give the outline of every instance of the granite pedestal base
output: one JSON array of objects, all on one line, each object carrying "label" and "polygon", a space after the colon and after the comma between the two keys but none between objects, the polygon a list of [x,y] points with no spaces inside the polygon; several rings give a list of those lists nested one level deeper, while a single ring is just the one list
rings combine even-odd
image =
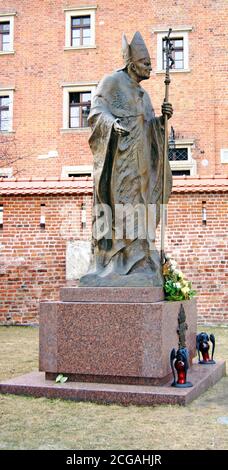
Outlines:
[{"label": "granite pedestal base", "polygon": [[[171,387],[172,380],[170,372],[169,357],[172,348],[178,348],[178,315],[182,302],[165,302],[161,288],[126,288],[78,288],[72,287],[61,289],[61,302],[45,302],[41,304],[40,313],[40,372],[35,372],[0,383],[0,392],[38,397],[59,398],[81,401],[91,401],[99,403],[109,403],[151,405],[164,403],[186,405],[225,375],[225,361],[210,365],[193,364],[188,373],[188,380],[192,382],[193,387],[183,389]],[[183,301],[188,327],[186,334],[186,344],[190,353],[190,364],[195,355],[196,331],[196,301]],[[65,384],[56,383],[55,378],[61,372],[69,378]]]},{"label": "granite pedestal base", "polygon": [[64,384],[56,383],[50,380],[45,380],[45,374],[41,372],[34,372],[15,378],[0,383],[0,392],[4,393],[37,397],[58,398],[79,401],[89,401],[97,403],[113,403],[125,405],[146,405],[173,404],[186,405],[196,398],[219,380],[225,375],[225,361],[219,361],[215,364],[210,366],[194,364],[190,369],[188,376],[189,380],[193,383],[193,388],[179,389],[171,387],[171,381],[161,386],[154,386],[106,384],[75,382],[67,382]]},{"label": "granite pedestal base", "polygon": [[[167,302],[163,300],[163,289],[150,287],[144,288],[86,288],[81,288],[66,288],[61,290],[61,302],[41,302],[40,313],[40,371],[46,372],[46,378],[54,380],[57,374],[62,373],[69,376],[70,380],[88,382],[121,384],[154,385],[164,384],[170,377],[171,371],[169,361],[170,352],[173,347],[178,348],[178,315],[181,306],[181,302]],[[196,330],[196,305],[195,300],[183,302],[188,328],[186,335],[186,344],[190,354],[190,364],[195,354]]]}]

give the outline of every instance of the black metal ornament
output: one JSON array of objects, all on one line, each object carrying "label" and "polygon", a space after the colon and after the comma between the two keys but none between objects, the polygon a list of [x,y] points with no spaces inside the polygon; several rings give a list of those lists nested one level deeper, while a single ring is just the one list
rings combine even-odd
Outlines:
[{"label": "black metal ornament", "polygon": [[[175,348],[173,348],[170,354],[170,363],[174,379],[171,385],[174,387],[181,388],[188,388],[193,386],[192,382],[187,381],[187,371],[189,367],[188,355],[188,351],[187,348],[180,348],[176,351],[175,352]],[[175,368],[177,373],[177,379],[176,377]]]},{"label": "black metal ornament", "polygon": [[[198,363],[201,364],[211,365],[216,363],[213,358],[214,354],[215,346],[215,336],[212,334],[210,334],[210,337],[206,332],[202,332],[196,336],[196,347],[198,354]],[[210,346],[209,342],[211,342],[212,346],[212,350],[211,357],[209,356],[209,352]],[[202,355],[202,359],[201,360],[200,354]]]}]

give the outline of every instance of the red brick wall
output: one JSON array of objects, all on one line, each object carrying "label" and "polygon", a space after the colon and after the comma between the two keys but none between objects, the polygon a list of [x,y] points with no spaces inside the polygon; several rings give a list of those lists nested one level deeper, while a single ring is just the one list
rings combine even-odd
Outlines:
[{"label": "red brick wall", "polygon": [[[27,323],[38,322],[38,305],[40,300],[58,300],[59,288],[65,284],[65,252],[67,240],[84,239],[89,239],[91,230],[90,226],[91,216],[90,208],[92,200],[91,196],[75,196],[59,195],[37,196],[12,196],[1,198],[0,204],[4,204],[4,228],[0,232],[0,322]],[[227,193],[191,193],[187,194],[173,193],[169,205],[169,222],[168,227],[169,253],[173,255],[186,275],[192,282],[198,293],[198,318],[199,322],[222,323],[228,323],[228,243],[226,235],[228,220]],[[86,229],[82,231],[81,225],[80,212],[82,201],[86,204],[87,210],[88,224]],[[45,230],[40,229],[40,204],[46,204],[46,226]],[[202,225],[202,201],[206,201],[207,213],[207,226]]]},{"label": "red brick wall", "polygon": [[[51,300],[58,299],[59,288],[65,284],[65,253],[67,240],[76,239],[88,239],[90,235],[90,224],[82,231],[80,214],[82,202],[86,203],[88,220],[91,220],[91,196],[76,197],[72,196],[48,196],[21,196],[1,198],[4,209],[4,228],[0,232],[0,321],[7,319],[15,323],[25,323],[38,322],[38,304],[41,299]],[[40,204],[45,204],[46,222],[45,230],[40,228]]]},{"label": "red brick wall", "polygon": [[[228,323],[228,240],[227,236],[228,216],[228,202],[227,193],[184,193],[186,194],[177,193],[172,195],[168,208],[168,248],[170,252],[178,262],[182,270],[191,281],[198,294],[198,321],[202,322],[223,323]],[[202,202],[206,202],[207,222],[205,226],[202,222]]]},{"label": "red brick wall", "polygon": [[[189,33],[190,55],[190,73],[172,73],[171,93],[170,98],[173,103],[175,112],[172,123],[177,133],[185,139],[194,139],[193,157],[197,160],[198,174],[228,174],[228,165],[220,165],[220,148],[228,148],[227,135],[228,109],[227,82],[227,59],[228,55],[227,42],[228,9],[227,0],[171,0],[167,3],[163,0],[141,0],[139,8],[133,0],[98,0],[94,2],[87,0],[49,0],[32,2],[28,0],[0,0],[0,13],[16,9],[15,26],[14,55],[0,55],[1,87],[15,86],[14,103],[14,123],[16,150],[11,148],[11,152],[23,158],[18,164],[22,176],[59,176],[63,165],[91,163],[92,157],[87,143],[89,131],[61,134],[63,98],[62,83],[71,83],[87,81],[99,81],[104,74],[108,73],[122,65],[121,52],[121,35],[124,30],[130,40],[135,30],[140,30],[144,37],[152,57],[152,67],[156,70],[156,34],[151,33],[156,28],[189,26],[194,29]],[[64,51],[65,17],[63,9],[69,6],[81,6],[97,4],[96,19],[96,49]],[[164,75],[153,74],[151,79],[143,85],[149,91],[157,113],[160,113],[160,108],[164,95]],[[45,154],[50,150],[58,150],[59,157],[47,160],[38,160],[37,155]],[[205,168],[201,163],[206,158],[210,164]]]}]

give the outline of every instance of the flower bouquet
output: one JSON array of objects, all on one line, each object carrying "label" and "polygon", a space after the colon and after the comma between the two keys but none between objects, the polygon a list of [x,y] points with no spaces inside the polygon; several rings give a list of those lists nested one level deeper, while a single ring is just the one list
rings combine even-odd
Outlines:
[{"label": "flower bouquet", "polygon": [[196,296],[196,291],[192,290],[191,282],[187,281],[183,273],[178,269],[176,261],[166,257],[165,263],[163,265],[164,286],[165,296],[166,300],[178,301],[191,299],[195,294]]}]

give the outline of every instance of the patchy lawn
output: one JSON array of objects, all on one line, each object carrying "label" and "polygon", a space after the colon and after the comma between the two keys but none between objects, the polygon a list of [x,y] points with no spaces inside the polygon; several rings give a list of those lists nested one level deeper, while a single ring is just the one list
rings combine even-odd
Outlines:
[{"label": "patchy lawn", "polygon": [[[151,407],[104,405],[40,398],[22,397],[10,395],[0,395],[0,449],[73,449],[77,450],[90,449],[113,449],[124,450],[141,449],[146,450],[177,449],[228,449],[228,425],[219,422],[219,418],[228,416],[228,378],[226,377],[199,398],[186,407],[166,405]],[[0,380],[38,369],[38,328],[22,327],[0,327],[1,360],[0,369]],[[214,332],[217,342],[215,354],[215,358],[222,358],[228,360],[228,328],[211,328],[200,327],[200,331]]]}]

